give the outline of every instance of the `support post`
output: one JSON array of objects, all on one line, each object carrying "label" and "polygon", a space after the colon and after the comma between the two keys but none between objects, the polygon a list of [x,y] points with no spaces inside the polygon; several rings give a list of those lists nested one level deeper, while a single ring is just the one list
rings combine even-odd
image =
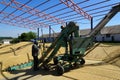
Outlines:
[{"label": "support post", "polygon": [[41,33],[43,39],[43,29],[41,27]]},{"label": "support post", "polygon": [[30,57],[28,52],[27,54],[28,62],[30,62]]},{"label": "support post", "polygon": [[51,26],[49,26],[49,39],[51,36]]},{"label": "support post", "polygon": [[[45,45],[43,33],[43,29],[41,27],[42,38],[43,48],[43,52],[45,51]],[[42,54],[43,57],[43,53],[42,52]]]},{"label": "support post", "polygon": [[91,30],[93,30],[93,16],[91,19]]},{"label": "support post", "polygon": [[39,29],[38,27],[37,30],[38,36],[37,34],[38,37],[37,37],[39,41]]}]

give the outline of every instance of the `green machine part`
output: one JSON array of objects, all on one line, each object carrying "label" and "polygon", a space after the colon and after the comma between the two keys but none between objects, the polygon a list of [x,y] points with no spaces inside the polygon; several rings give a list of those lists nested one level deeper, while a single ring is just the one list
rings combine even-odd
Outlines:
[{"label": "green machine part", "polygon": [[27,67],[31,67],[33,65],[33,61],[29,61],[31,62],[28,62],[16,65],[11,66],[6,69],[6,71],[13,71],[22,69]]},{"label": "green machine part", "polygon": [[72,46],[71,44],[73,51],[72,49],[73,53],[72,51],[73,55],[76,51],[80,51],[81,55],[82,53],[83,55],[88,47],[92,46],[93,42],[94,35],[95,37],[105,25],[120,11],[120,4],[115,6],[114,6],[106,16],[101,20],[89,34],[83,37],[78,37],[74,38],[73,42],[72,40]]},{"label": "green machine part", "polygon": [[[85,37],[85,38],[82,38],[82,37],[77,37],[77,38],[75,38],[72,40],[72,45],[70,45],[72,47],[72,54],[75,55],[79,53],[81,55],[82,58],[84,56],[84,53],[85,53],[86,49],[89,47],[93,45],[93,38],[92,37]],[[77,53],[77,52],[79,52]]]},{"label": "green machine part", "polygon": [[[62,45],[67,43],[65,41],[69,36],[69,35],[75,32],[77,33],[74,34],[77,36],[78,36],[77,32],[76,31],[80,30],[79,29],[79,27],[73,22],[71,22],[63,29],[58,37],[57,39],[56,37],[56,39],[50,46],[40,59],[40,66],[43,66],[50,62],[55,55],[57,54],[57,52],[60,48],[60,47],[64,46]],[[47,56],[49,53],[50,55],[47,57]],[[47,58],[47,59],[44,58],[48,57]]]}]

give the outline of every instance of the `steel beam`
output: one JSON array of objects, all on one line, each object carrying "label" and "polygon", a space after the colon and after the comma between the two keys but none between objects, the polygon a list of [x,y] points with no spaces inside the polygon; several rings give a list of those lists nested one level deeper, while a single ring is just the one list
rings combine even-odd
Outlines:
[{"label": "steel beam", "polygon": [[59,0],[66,5],[66,6],[70,8],[74,11],[75,11],[79,14],[83,16],[85,18],[89,20],[91,20],[92,17],[81,8],[77,5],[71,0]]},{"label": "steel beam", "polygon": [[[52,22],[60,24],[64,24],[65,22],[62,20],[53,16],[47,14],[43,12],[38,11],[40,10],[34,9],[33,8],[23,4],[14,0],[12,4],[13,5],[8,5],[11,7],[19,10],[25,12],[34,16],[36,16],[40,18],[42,18],[46,20],[48,20]],[[5,1],[1,1],[0,3],[4,5],[7,5],[7,2]],[[21,9],[20,6],[21,6],[24,5]],[[31,9],[32,9],[32,10],[31,11]],[[14,19],[14,18],[13,17],[13,19]]]}]

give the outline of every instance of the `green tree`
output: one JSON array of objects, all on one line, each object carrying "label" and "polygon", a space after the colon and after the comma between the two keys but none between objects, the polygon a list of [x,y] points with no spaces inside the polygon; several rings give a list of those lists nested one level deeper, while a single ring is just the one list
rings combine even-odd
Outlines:
[{"label": "green tree", "polygon": [[27,41],[28,40],[27,36],[28,37],[27,33],[22,33],[20,37],[21,40],[23,41]]},{"label": "green tree", "polygon": [[10,42],[13,43],[17,43],[21,41],[17,38],[15,38]]},{"label": "green tree", "polygon": [[18,35],[18,38],[13,39],[13,41],[11,42],[16,43],[22,41],[28,41],[32,39],[35,39],[37,35],[36,34],[36,33],[29,31],[31,32],[26,33],[22,33],[19,37]]},{"label": "green tree", "polygon": [[36,38],[36,33],[30,31],[30,32],[27,33],[27,38],[28,40]]},{"label": "green tree", "polygon": [[19,35],[19,39],[22,41],[28,41],[32,39],[36,38],[36,33],[29,31],[31,32],[26,33],[22,33],[20,37]]}]

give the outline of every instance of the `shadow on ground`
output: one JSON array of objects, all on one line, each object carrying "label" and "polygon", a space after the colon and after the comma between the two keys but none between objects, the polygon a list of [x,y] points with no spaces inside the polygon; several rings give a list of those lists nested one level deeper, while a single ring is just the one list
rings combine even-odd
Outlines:
[{"label": "shadow on ground", "polygon": [[[57,75],[54,70],[50,71],[51,70],[46,70],[40,69],[37,71],[35,71],[31,68],[27,69],[20,70],[12,71],[11,70],[10,74],[15,74],[16,76],[8,79],[5,75],[2,76],[6,78],[4,79],[11,80],[17,80],[21,77],[23,77],[22,80],[24,80],[29,79],[38,75],[43,76],[48,75],[52,75],[57,76]],[[25,73],[21,75],[16,75],[20,73]],[[25,78],[24,79],[24,77],[25,77]]]},{"label": "shadow on ground", "polygon": [[[4,72],[1,72],[2,76],[7,80],[17,80],[22,77],[22,80],[24,80],[29,79],[38,75],[42,76],[51,75],[56,76],[60,76],[56,73],[55,69],[50,70],[46,70],[40,69],[37,71],[33,71],[33,68],[28,68],[30,69],[25,69],[21,70],[11,71],[10,74],[14,74],[15,76],[14,78],[14,76],[11,78],[9,78],[2,73]],[[104,65],[107,63],[101,62],[97,62],[99,63],[85,64],[84,66],[80,66],[72,68],[70,69],[73,70],[85,67],[86,66],[95,66]],[[62,75],[63,77],[74,80],[78,80],[77,79],[70,77],[71,76]],[[25,74],[17,75],[20,73],[24,73]],[[65,72],[69,72],[70,70],[69,69]]]}]

